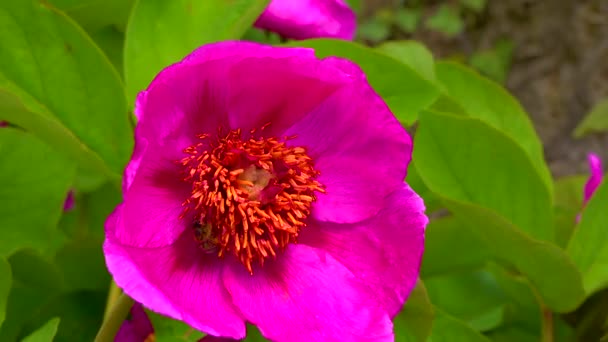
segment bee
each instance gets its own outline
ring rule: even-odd
[[[211,224],[204,224],[198,221],[193,224],[194,232],[194,237],[196,241],[203,250],[209,253],[215,252],[217,249],[218,241],[217,237],[213,236],[213,228]]]

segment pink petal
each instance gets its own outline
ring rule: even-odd
[[[242,339],[245,335],[245,323],[231,301],[227,291],[222,284],[222,265],[216,255],[206,254],[200,250],[191,236],[187,232],[173,245],[156,248],[138,248],[121,245],[111,238],[107,238],[104,247],[107,266],[117,285],[123,289],[125,293],[151,310],[185,322],[195,328],[210,334]]]
[[[599,186],[602,181],[603,175],[603,169],[601,160],[598,155],[591,153],[588,155],[588,159],[590,171],[590,177],[585,185],[584,192],[584,203],[586,203],[592,196],[595,191]]]
[[[134,303],[130,311],[131,316],[130,320],[126,320],[124,321],[114,339],[115,342],[142,342],[150,335],[154,333],[154,330],[152,324],[140,303]]]
[[[64,202],[64,206],[63,208],[64,212],[71,211],[74,207],[74,192],[73,190],[69,190],[66,196],[66,198]]]
[[[187,217],[180,219],[183,209],[182,203],[190,194],[190,187],[179,179],[179,172],[176,166],[168,162],[164,165],[156,165],[151,155],[141,162],[141,166],[131,186],[124,195],[124,201],[118,219],[110,220],[106,223],[106,235],[111,236],[122,244],[137,247],[153,248],[173,244],[181,235],[191,222]]]
[[[235,129],[240,128],[245,132],[271,123],[265,134],[279,136],[290,126],[315,108],[340,87],[353,82],[353,75],[342,70],[335,59],[318,60],[311,49],[289,48],[277,48],[252,43],[226,42],[201,47],[179,63],[164,69],[153,81],[146,91],[141,92],[137,98],[135,112],[139,120],[135,133],[135,149],[131,160],[125,171],[123,190],[129,189],[144,154],[151,153],[172,162],[183,157],[183,149],[196,142],[196,136],[203,133],[216,134],[218,127]],[[250,96],[253,88],[257,96]]]
[[[328,254],[303,245],[290,245],[276,262],[269,262],[262,268],[254,268],[254,275],[250,275],[242,265],[235,263],[224,271],[224,282],[234,302],[247,320],[256,325],[264,336],[270,340],[295,342],[302,341],[393,341],[392,323],[386,313],[369,300],[371,295],[363,285],[343,266]]]
[[[364,221],[353,224],[340,224],[317,222],[311,222],[303,229],[299,239],[300,244],[308,245],[326,251],[347,268],[364,283],[370,287],[376,298],[376,302],[381,303],[392,317],[399,311],[415,285],[418,278],[424,247],[424,232],[428,219],[424,214],[425,207],[421,198],[406,184],[400,189],[383,200],[383,208],[377,215]]]
[[[356,15],[343,0],[273,0],[267,8],[265,12],[260,16],[255,24],[256,27],[275,32],[284,37],[295,39],[321,38],[326,37],[353,40],[356,28]]]
[[[235,129],[239,128],[246,132],[270,123],[265,135],[280,136],[292,125],[317,107],[340,87],[352,82],[351,77],[335,67],[331,64],[312,56],[279,59],[275,58],[251,58],[241,61],[232,68],[228,77],[232,85],[229,101],[230,110],[229,114],[230,128]],[[250,95],[255,88],[255,96]]]
[[[363,220],[376,214],[382,207],[384,198],[390,193],[400,188],[406,175],[407,166],[410,160],[412,145],[410,137],[388,108],[366,83],[356,82],[335,93],[307,116],[287,130],[285,134],[297,136],[290,144],[307,147],[314,161],[316,169],[320,171],[319,181],[326,186],[326,194],[319,194],[314,205],[313,216],[317,220],[341,223],[350,223]]]

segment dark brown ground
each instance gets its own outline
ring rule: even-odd
[[[437,33],[423,30],[416,32],[413,38],[426,44],[438,59],[455,54],[469,54],[477,50],[491,47],[494,42],[501,38],[509,39],[516,44],[506,86],[521,102],[530,115],[545,146],[545,156],[555,177],[587,172],[586,153],[593,151],[601,155],[605,165],[608,164],[608,133],[596,134],[577,140],[572,137],[572,131],[597,101],[608,96],[608,0],[489,0],[486,9],[474,18],[467,18],[467,29],[457,37],[449,39]],[[396,8],[399,0],[363,0],[363,16],[369,15],[379,8]],[[425,1],[425,13],[432,14],[438,4],[448,1]]]

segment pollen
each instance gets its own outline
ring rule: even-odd
[[[204,251],[216,254],[221,258],[232,253],[253,275],[253,263],[264,264],[265,259],[274,258],[289,244],[297,242],[298,235],[305,226],[317,193],[325,193],[325,187],[317,180],[319,173],[314,167],[313,159],[307,154],[307,148],[287,145],[295,137],[263,137],[265,126],[250,131],[245,136],[240,129],[225,131],[220,128],[217,135],[202,134],[197,136],[197,142],[183,151],[187,156],[177,162],[182,168],[182,180],[191,185],[191,195],[183,203],[183,211],[180,218],[191,220],[194,239]]]

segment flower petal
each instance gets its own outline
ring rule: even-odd
[[[183,211],[182,203],[190,194],[190,189],[188,185],[180,180],[178,167],[166,161],[164,165],[157,164],[162,161],[150,155],[142,161],[138,172],[128,190],[124,195],[124,201],[118,218],[113,221],[109,220],[106,224],[106,235],[111,236],[122,244],[137,247],[151,248],[169,245],[175,242],[192,221],[187,217],[179,219]]]
[[[258,19],[255,24],[256,27],[269,30],[288,38],[297,39],[319,38],[325,37],[353,40],[356,27],[356,15],[347,5],[343,0],[273,0],[262,15]]]
[[[327,252],[347,268],[364,283],[371,287],[371,291],[392,317],[399,311],[415,285],[418,278],[424,247],[424,232],[428,219],[424,214],[425,207],[421,198],[406,184],[401,189],[388,196],[383,202],[383,209],[375,216],[367,220],[353,224],[341,224],[318,222],[312,222],[302,230],[298,242]]]
[[[589,167],[590,169],[590,177],[585,185],[584,192],[584,202],[586,203],[592,196],[595,191],[602,181],[603,175],[603,171],[602,162],[598,155],[591,153],[588,156]]]
[[[256,325],[267,339],[278,341],[361,341],[365,340],[382,341],[393,341],[392,322],[384,311],[369,301],[371,295],[363,285],[343,266],[328,254],[303,245],[291,245],[274,261],[269,262],[255,271],[251,276],[242,265],[235,263],[224,270],[224,282],[234,301],[246,319]]]
[[[221,281],[222,267],[217,256],[203,253],[188,233],[184,233],[175,244],[157,248],[138,248],[121,245],[111,238],[107,238],[104,245],[107,266],[117,285],[123,289],[125,293],[151,310],[185,322],[195,328],[211,334],[239,338],[245,337],[245,324],[231,301],[229,296]]]
[[[235,65],[228,76],[232,86],[229,101],[230,110],[229,114],[230,128],[247,131],[270,123],[265,135],[280,136],[292,125],[313,110],[340,87],[352,82],[351,77],[330,64],[311,56],[306,55],[294,57],[278,59],[274,57],[245,59]],[[255,89],[255,96],[251,96],[252,89]],[[268,78],[267,75],[276,75]]]
[[[287,130],[285,135],[297,137],[289,143],[296,146],[305,146],[315,162],[316,169],[320,171],[319,181],[326,186],[326,194],[319,194],[313,209],[313,217],[318,220],[342,223],[349,223],[363,220],[376,214],[382,208],[382,200],[390,193],[400,187],[406,175],[407,166],[410,160],[412,146],[411,139],[404,129],[381,100],[366,83],[356,82],[335,93],[307,116]]]

